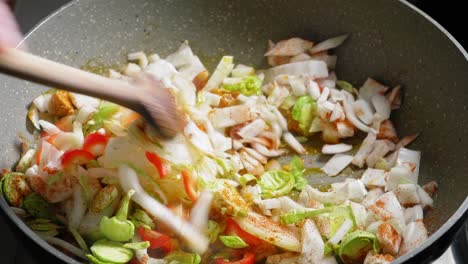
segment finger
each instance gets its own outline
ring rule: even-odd
[[[22,35],[16,22],[15,18],[12,13],[6,2],[2,0],[0,0],[0,46],[15,47],[19,44],[22,39]]]

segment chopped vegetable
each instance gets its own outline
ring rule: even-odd
[[[286,194],[294,188],[295,184],[295,177],[291,173],[281,170],[275,170],[269,171],[264,173],[258,180],[258,184],[261,188],[262,192],[262,198],[269,198],[278,197]]]
[[[364,231],[358,230],[351,233],[347,234],[343,240],[339,245],[338,254],[344,263],[363,263],[364,259],[365,259],[368,252],[372,251],[376,254],[380,250],[377,238],[374,234]]]
[[[253,264],[255,259],[255,255],[251,253],[245,253],[242,259],[237,261],[230,261],[220,258],[216,259],[214,263],[217,264]]]
[[[88,135],[85,137],[83,145],[83,150],[84,150],[92,154],[96,157],[100,156],[104,154],[105,148],[108,142],[109,138],[106,136],[96,132]]]
[[[292,118],[297,121],[302,132],[307,135],[311,124],[316,114],[317,105],[315,100],[308,96],[300,96],[296,101],[291,112]]]
[[[145,228],[141,227],[137,228],[138,233],[143,241],[147,241],[150,243],[149,248],[151,249],[155,249],[160,248],[166,251],[167,252],[169,252],[173,250],[171,243],[171,237],[153,230],[149,230]]]
[[[1,182],[1,192],[4,196],[6,200],[11,206],[20,207],[22,206],[24,197],[32,192],[30,189],[24,178],[24,174],[20,173],[13,172],[9,172],[4,174]]]
[[[146,151],[145,155],[148,160],[149,161],[155,166],[158,171],[159,175],[160,178],[164,178],[167,176],[168,172],[167,168],[165,165],[163,160],[160,156],[153,152]]]
[[[247,96],[255,95],[259,95],[261,92],[262,81],[256,76],[246,76],[244,77],[240,77],[228,79],[225,79],[223,83],[222,88],[229,91],[237,92],[243,94]]]
[[[249,245],[245,242],[238,236],[219,236],[219,238],[224,245],[230,248],[235,248],[235,249],[248,247]]]
[[[56,218],[54,214],[54,210],[52,206],[38,194],[36,193],[31,193],[24,198],[23,203],[25,209],[32,217],[42,219],[46,219],[55,220]]]
[[[124,247],[121,243],[105,240],[99,240],[92,245],[90,249],[92,253],[95,258],[102,262],[115,263],[126,263],[132,259],[134,254],[132,250]]]
[[[117,213],[114,217],[110,218],[104,216],[101,220],[99,228],[103,235],[107,238],[112,241],[122,242],[130,240],[133,237],[135,228],[134,224],[129,220],[127,220],[128,212],[130,204],[131,198],[135,191],[131,189],[122,200],[120,207]]]
[[[69,150],[63,154],[61,158],[61,162],[63,167],[69,167],[75,165],[82,165],[86,164],[94,159],[94,155],[89,152],[84,150]]]
[[[163,259],[168,263],[172,263],[191,264],[198,264],[202,261],[200,255],[192,253],[189,253],[181,251],[174,251],[176,252],[172,252]]]

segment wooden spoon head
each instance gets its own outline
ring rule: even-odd
[[[165,88],[164,84],[150,75],[146,74],[140,74],[135,79],[135,85],[139,86],[141,89],[138,90],[140,99],[143,107],[142,115],[156,130],[161,136],[168,138],[172,138],[179,132],[183,131],[184,123],[183,113],[176,101],[176,98],[170,89]]]

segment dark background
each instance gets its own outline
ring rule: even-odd
[[[7,219],[0,213],[0,263],[58,263],[58,261],[47,254],[36,246],[26,237],[20,232],[14,229]],[[436,20],[446,29],[466,48],[468,48],[468,32],[465,27],[468,26],[466,9],[464,7],[465,1],[419,0],[410,1]],[[14,11],[17,16],[19,25],[24,33],[28,32],[35,25],[52,12],[71,0],[16,0]],[[452,263],[447,259],[437,261],[437,264],[447,264]],[[387,0],[391,2],[397,0]],[[466,241],[466,237],[461,239]],[[26,246],[29,250],[24,250]],[[467,263],[463,261],[459,263]]]

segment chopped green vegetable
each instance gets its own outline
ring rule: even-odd
[[[128,218],[134,223],[135,227],[137,227],[142,226],[148,229],[154,229],[156,226],[153,221],[146,212],[140,209],[136,209],[135,212]]]
[[[200,255],[192,253],[189,253],[181,251],[174,251],[169,254],[164,258],[167,264],[197,264],[201,263],[201,259]]]
[[[221,231],[221,229],[218,223],[212,220],[209,220],[208,223],[207,230],[207,234],[209,238],[210,242],[210,243],[214,243],[217,239]]]
[[[23,205],[24,208],[32,217],[37,218],[54,220],[56,219],[52,205],[50,204],[45,200],[38,194],[36,193],[32,193],[30,194],[24,198]]]
[[[341,80],[337,80],[336,83],[337,86],[341,89],[351,93],[353,92],[353,87],[354,89],[353,85],[348,82]]]
[[[48,219],[33,219],[35,220],[28,221],[27,224],[32,230],[37,231],[47,231],[56,230],[61,228],[62,227],[52,222]]]
[[[110,240],[115,241],[122,242],[130,240],[134,235],[135,227],[133,223],[129,220],[127,220],[128,213],[131,197],[135,192],[134,190],[130,190],[122,200],[120,207],[116,215],[111,218],[104,216],[101,220],[99,228],[103,235]]]
[[[314,118],[316,114],[317,105],[315,100],[309,96],[301,96],[296,101],[291,112],[291,117],[299,123],[299,127],[306,136],[309,132],[309,129]]]
[[[239,182],[242,186],[246,186],[248,182],[249,182],[253,181],[257,179],[254,175],[246,173],[247,174],[245,174],[241,176],[240,175]]]
[[[236,249],[248,247],[248,244],[246,243],[238,236],[232,235],[234,236],[219,236],[219,238],[224,245],[230,248],[234,248]]]
[[[238,92],[247,96],[256,95],[262,94],[261,93],[262,80],[256,76],[243,76],[245,77],[229,78],[224,79],[222,88],[226,90],[231,91]]]
[[[299,191],[303,189],[307,184],[307,180],[303,177],[304,167],[304,163],[302,159],[297,156],[294,156],[290,162],[289,168],[289,172],[294,176],[295,182],[294,188]]]
[[[231,216],[246,216],[250,209],[247,203],[244,199],[239,193],[236,188],[224,180],[219,179],[215,181],[216,185],[215,195],[213,201],[213,207],[220,209],[222,213]]]
[[[132,259],[134,254],[133,250],[123,247],[121,243],[116,242],[103,239],[95,242],[91,247],[91,252],[95,258],[102,262],[113,263],[126,263]]]
[[[338,230],[347,218],[353,222],[352,228],[348,231],[350,232],[354,230],[356,226],[356,222],[350,206],[348,205],[340,205],[338,206],[332,206],[323,208],[330,208],[332,211],[324,213],[318,215],[315,219],[317,223],[321,230],[322,235],[328,239],[330,239]]]
[[[333,211],[333,207],[325,207],[325,208],[313,210],[305,210],[297,211],[295,210],[291,212],[284,214],[280,216],[281,222],[284,226],[285,225],[296,223],[305,219],[315,217],[321,214],[328,213]]]
[[[112,264],[114,263],[101,261],[92,255],[90,254],[88,254],[86,255],[90,262],[90,263],[97,264]]]
[[[105,121],[111,118],[114,114],[118,112],[119,108],[119,106],[115,104],[109,102],[105,102],[103,101],[100,106],[98,110],[93,116],[91,120],[83,127],[83,132],[84,130],[86,135],[87,134],[94,132],[103,127]]]
[[[365,231],[358,230],[353,232],[346,235],[343,240],[340,244],[338,250],[338,254],[344,263],[362,263],[364,260],[368,252],[372,250],[376,253],[378,253],[380,249],[377,237],[373,234]]]
[[[88,246],[85,241],[81,235],[75,228],[71,227],[68,228],[70,232],[73,236],[75,240],[83,251],[88,252],[89,252],[89,250]]]
[[[150,246],[150,242],[148,241],[143,241],[145,242],[141,242],[127,243],[122,246],[129,249],[138,250],[145,249],[149,247]]]
[[[23,174],[15,172],[7,172],[3,177],[1,181],[2,185],[1,186],[2,192],[6,200],[11,206],[20,207],[23,205],[24,196],[30,194],[31,190],[26,182]]]
[[[264,198],[272,198],[282,196],[287,194],[294,188],[295,182],[294,176],[290,173],[282,170],[274,170],[263,173],[258,181],[258,183],[262,191],[261,196]]]

